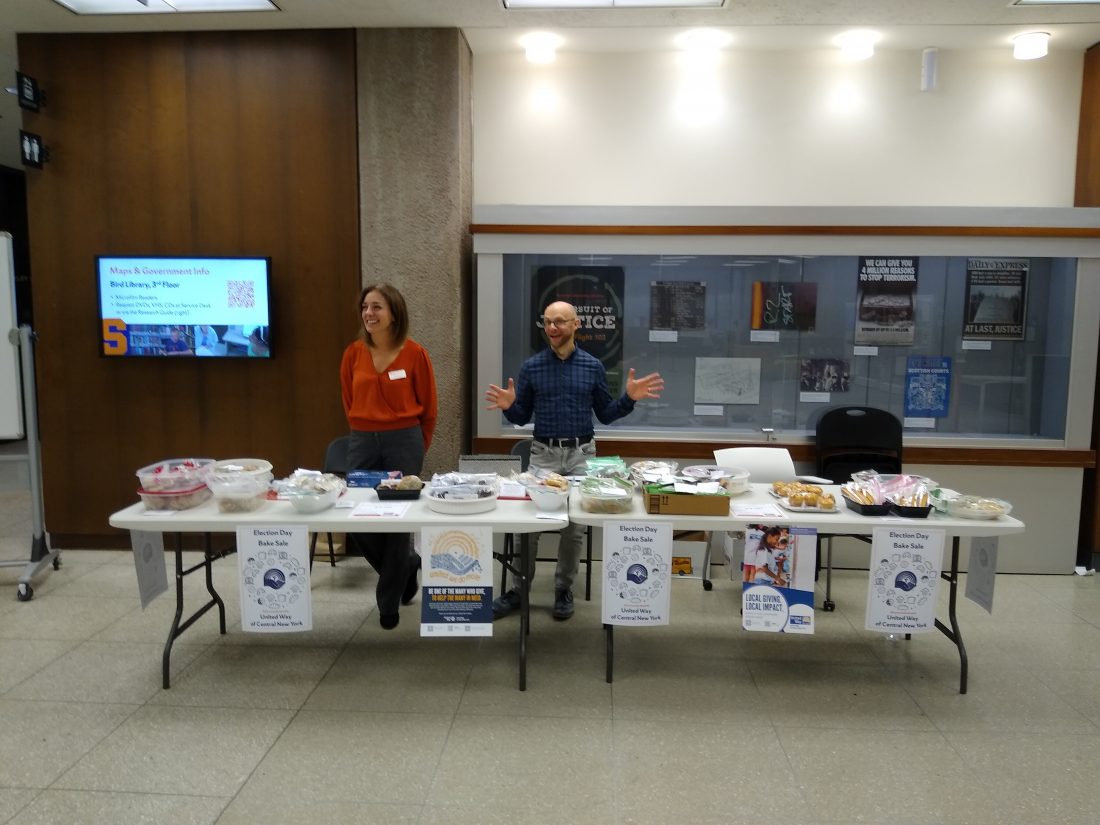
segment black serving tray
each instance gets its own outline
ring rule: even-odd
[[[379,501],[414,500],[419,499],[423,486],[417,489],[402,490],[378,487],[375,488]]]
[[[871,516],[878,516],[887,515],[891,510],[891,506],[889,503],[868,505],[857,502],[843,495],[841,496],[848,508],[862,515]]]
[[[899,516],[907,518],[927,518],[933,508],[931,504],[922,507],[904,506],[891,502],[890,507],[893,513]]]

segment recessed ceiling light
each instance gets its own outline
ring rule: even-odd
[[[861,29],[846,32],[838,36],[835,41],[846,58],[853,60],[864,60],[873,56],[875,43],[881,38],[877,32],[871,30]]]
[[[709,51],[718,50],[732,43],[732,36],[725,32],[711,28],[701,28],[687,31],[677,36],[674,41],[678,47],[688,51]]]
[[[527,61],[538,64],[547,64],[555,61],[557,48],[561,45],[562,39],[553,33],[540,31],[527,34],[520,38],[520,44],[524,47]]]
[[[279,7],[271,0],[53,0],[57,3],[80,15],[154,14],[184,12],[236,12],[259,11],[280,11]]]
[[[1020,60],[1030,60],[1045,57],[1048,53],[1048,43],[1050,36],[1048,32],[1030,32],[1016,36],[1013,40],[1013,58]]]
[[[503,0],[504,8],[511,9],[538,8],[543,9],[590,8],[629,8],[652,7],[703,8],[715,8],[724,6],[725,0]]]

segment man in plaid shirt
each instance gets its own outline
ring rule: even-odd
[[[518,382],[509,377],[506,388],[491,384],[485,396],[492,409],[499,409],[510,423],[522,426],[535,418],[534,436],[531,448],[531,467],[567,475],[584,474],[587,459],[596,454],[592,416],[606,425],[630,413],[639,399],[660,397],[664,381],[657,372],[636,379],[634,369],[629,370],[624,394],[615,400],[610,396],[605,369],[600,360],[576,346],[575,335],[580,326],[575,307],[565,302],[555,302],[547,306],[541,320],[550,347],[526,360],[520,368]],[[578,571],[583,535],[582,527],[571,523],[560,531],[558,558],[555,579],[554,619],[566,620],[574,613],[572,585]],[[493,602],[494,618],[506,617],[520,606],[519,581],[513,581],[513,587]],[[534,551],[530,556],[529,582],[534,576]]]

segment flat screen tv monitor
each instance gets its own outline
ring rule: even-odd
[[[113,357],[271,357],[270,314],[270,259],[262,257],[193,257],[97,256],[96,261],[97,288],[101,337],[101,355]]]

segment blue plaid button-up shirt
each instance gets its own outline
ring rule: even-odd
[[[609,424],[633,411],[635,402],[626,395],[613,400],[608,389],[605,367],[597,358],[575,346],[573,353],[565,360],[558,358],[550,347],[526,360],[520,370],[516,385],[516,401],[503,414],[509,422],[522,426],[535,418],[535,436],[541,438],[589,438],[593,436],[592,413],[602,424]]]

